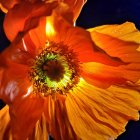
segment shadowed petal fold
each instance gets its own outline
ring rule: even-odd
[[[43,98],[36,95],[31,95],[33,96],[27,96],[29,97],[22,98],[16,101],[11,105],[10,106],[11,125],[12,129],[13,139],[16,140],[25,140],[33,131],[33,129],[36,123],[39,119],[40,118],[43,111],[43,106],[44,102]]]
[[[13,7],[6,15],[4,22],[4,28],[6,35],[10,41],[14,41],[13,40],[17,35],[20,32],[25,32],[37,26],[40,18],[42,16],[46,16],[50,15],[53,9],[54,8],[58,5],[56,4],[58,3],[54,2],[46,4],[44,2],[40,1],[33,3],[28,2],[30,1],[23,1]]]
[[[16,4],[20,2],[20,0],[0,0],[0,8],[3,12],[7,13],[9,9],[10,9]]]
[[[46,120],[45,116],[44,115],[43,113],[41,117],[39,120],[38,120],[36,124],[34,129],[33,130],[32,134],[27,138],[30,140],[48,140],[49,136],[47,129]]]
[[[14,63],[10,65],[9,64],[9,68],[5,68],[1,82],[0,93],[0,98],[2,98],[5,102],[9,104],[10,103],[14,101],[15,99],[24,95],[27,93],[28,89],[31,85],[31,84],[28,78],[28,68],[26,66],[19,64]]]

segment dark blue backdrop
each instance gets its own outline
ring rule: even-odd
[[[88,28],[97,26],[105,24],[111,24],[122,23],[126,21],[131,21],[135,23],[138,29],[139,28],[140,30],[140,0],[88,0],[88,1],[84,7],[80,16],[77,21],[77,25],[82,27],[84,28]],[[140,121],[136,122],[130,121],[126,128],[126,132],[121,135],[117,140],[140,140]],[[0,51],[2,51],[9,43],[4,34],[2,27],[3,20],[4,16],[2,12],[0,12]],[[2,101],[1,103],[0,101],[0,107],[4,106],[3,105]]]

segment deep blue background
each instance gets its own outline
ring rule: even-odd
[[[126,21],[130,21],[135,23],[138,29],[139,28],[140,30],[140,0],[88,0],[88,1],[84,7],[80,16],[77,21],[77,25],[82,27],[84,28],[88,28],[97,26],[105,24],[114,24],[118,23],[118,24],[122,23]],[[140,121],[136,122],[130,121],[126,128],[126,132],[120,136],[117,140],[140,140]],[[9,43],[4,34],[2,27],[3,20],[4,16],[2,12],[0,12],[0,51],[2,51]],[[4,106],[3,105],[0,101],[0,107]]]
[[[88,1],[84,7],[79,18],[78,17],[77,25],[87,28],[101,25],[105,24],[122,23],[126,21],[131,21],[135,23],[140,30],[140,0],[86,0]]]

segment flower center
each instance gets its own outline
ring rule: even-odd
[[[43,69],[45,73],[46,71],[46,75],[50,78],[50,80],[59,82],[63,77],[65,72],[63,65],[58,61],[56,60],[49,60],[51,61],[46,61],[44,65],[43,63]]]
[[[42,51],[36,58],[34,62],[34,64],[31,68],[31,71],[29,72],[31,81],[33,82],[33,89],[35,93],[40,93],[46,96],[50,94],[58,93],[63,94],[67,94],[71,88],[72,89],[79,81],[79,63],[76,54],[65,45],[60,43],[58,44],[57,44],[53,42],[49,42]]]

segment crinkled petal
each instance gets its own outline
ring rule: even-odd
[[[126,23],[119,25],[105,25],[94,28],[87,30],[90,32],[92,39],[96,45],[102,49],[111,56],[117,57],[126,62],[134,62],[139,63],[140,61],[140,51],[139,47],[140,41],[140,33],[136,28],[134,24],[129,22],[126,22]]]
[[[70,140],[79,140],[75,133],[74,134],[73,128],[72,128],[68,119],[64,102],[65,102],[65,97],[64,97],[61,95],[55,95],[57,96],[53,98],[52,96],[48,96],[45,100],[44,107],[44,112],[46,119],[47,123],[48,131],[53,138],[57,140],[67,140],[65,139]]]
[[[24,140],[33,132],[33,128],[34,128],[36,123],[40,118],[43,111],[43,106],[44,102],[43,98],[36,95],[32,95],[30,96],[25,97],[27,98],[22,98],[17,100],[12,104],[10,106],[10,111],[11,123],[12,135],[14,140]]]
[[[66,102],[66,106],[69,119],[72,126],[75,132],[81,139],[85,140],[90,139],[99,140],[106,140],[110,138],[111,137],[115,138],[119,135],[125,131],[125,127],[128,121],[131,120],[137,120],[139,119],[139,115],[138,111],[140,108],[140,95],[137,91],[126,88],[114,86],[112,86],[105,90],[105,89],[95,87],[87,83],[82,79],[81,80],[77,87],[67,95]]]
[[[109,35],[104,34],[100,33],[99,33],[95,31],[96,32],[92,32],[92,39],[97,46],[99,47],[112,57],[115,57],[119,58],[123,61],[127,63],[140,63],[140,53],[137,49],[139,48],[139,44],[134,42],[127,41],[116,38]]]
[[[57,6],[57,2],[54,2],[45,4],[44,2],[40,1],[32,3],[28,1],[23,1],[13,7],[6,15],[4,22],[4,29],[6,34],[8,38],[8,39],[12,41],[17,35],[20,32],[25,32],[37,26],[40,18],[42,16],[46,16],[50,15],[54,7],[55,8]]]
[[[96,76],[91,74],[93,72],[88,72],[86,71],[84,76],[88,82],[91,82],[96,83],[96,79],[98,81],[97,82],[105,80],[107,84],[110,83],[110,85],[113,84],[121,84],[119,83],[126,84],[127,81],[128,86],[132,87],[139,90],[140,86],[138,82],[140,78],[139,74],[140,70],[140,56],[139,45],[140,33],[136,28],[133,23],[126,22],[126,23],[119,25],[107,25],[101,26],[87,30],[90,32],[92,40],[96,45],[98,49],[108,55],[111,59],[114,58],[118,61],[118,60],[123,63],[117,66],[118,67],[113,67],[109,66],[109,63],[97,64],[93,65],[93,66],[97,65],[97,70],[99,67],[99,71],[97,71],[97,75]],[[103,73],[105,73],[104,77]],[[108,76],[108,80],[106,79]],[[100,72],[100,77],[99,75]]]

